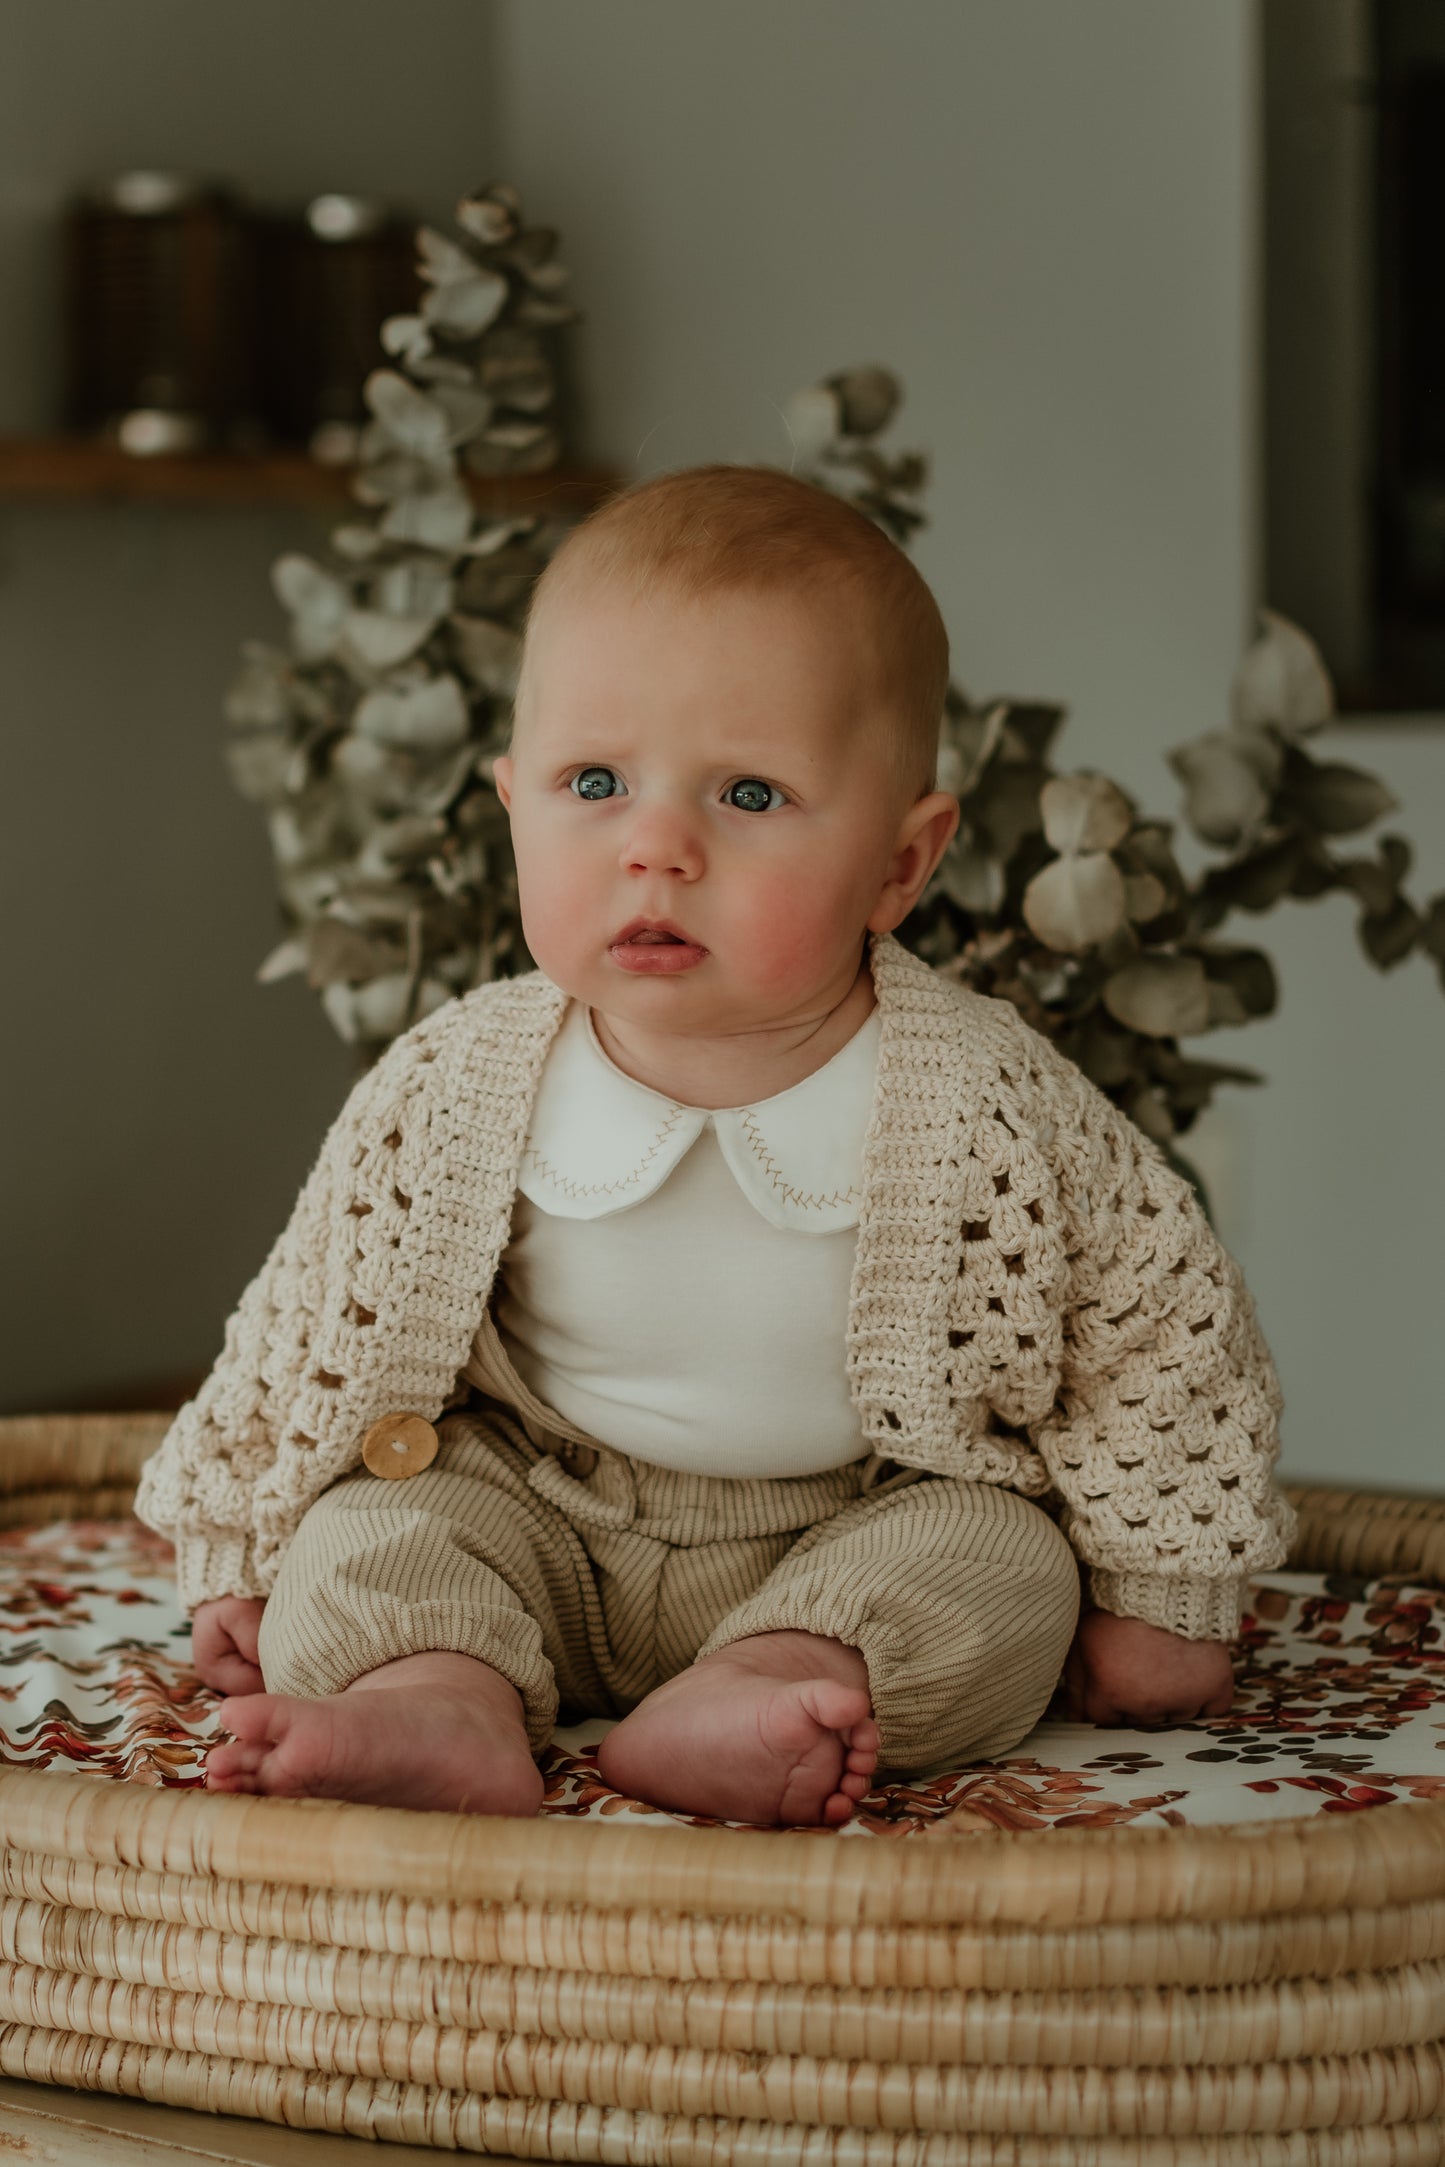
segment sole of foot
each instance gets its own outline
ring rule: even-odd
[[[233,1741],[213,1749],[206,1762],[206,1785],[212,1790],[278,1796],[329,1798],[430,1810],[506,1816],[534,1816],[541,1804],[543,1781],[529,1748],[515,1691],[486,1667],[465,1657],[449,1657],[504,1689],[502,1695],[469,1679],[441,1681],[397,1678],[384,1685],[361,1679],[341,1693],[312,1700],[264,1693],[223,1701],[219,1714]]]

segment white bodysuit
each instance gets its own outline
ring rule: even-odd
[[[748,1106],[716,1111],[683,1105],[627,1076],[602,1052],[585,1005],[574,1001],[548,1054],[523,1156],[509,1244],[501,1261],[494,1314],[503,1344],[520,1376],[539,1399],[604,1444],[655,1465],[712,1476],[797,1477],[848,1464],[869,1452],[845,1376],[845,1333],[861,1196],[862,1150],[874,1094],[880,1027],[877,1008],[833,1059],[793,1088]]]

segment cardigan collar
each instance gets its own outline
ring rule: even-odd
[[[863,1142],[872,1109],[881,1025],[876,1006],[853,1036],[828,1062],[791,1088],[748,1105],[717,1110],[681,1103],[627,1075],[603,1052],[587,1004],[573,1000],[551,1048],[536,1097],[518,1179],[521,1194],[550,1216],[591,1221],[636,1206],[656,1192],[706,1129],[713,1129],[726,1162],[744,1196],[768,1223],[783,1231],[822,1234],[854,1227],[861,1208]]]
[[[985,1113],[1007,1063],[1017,1059],[1019,1027],[1015,1013],[948,980],[888,934],[871,940],[869,959],[878,1005],[878,1059],[872,1110],[864,1141],[861,1200],[850,1296],[847,1370],[864,1431],[877,1450],[914,1465],[948,1465],[956,1430],[945,1342],[965,1178],[959,1147],[959,1122]],[[565,1017],[569,996],[540,972],[481,987],[417,1029],[439,1041],[428,1097],[436,1115],[430,1148],[440,1145],[452,1161],[453,1232],[442,1330],[428,1330],[429,1358],[416,1369],[441,1406],[455,1389],[509,1236],[526,1135],[549,1048]],[[496,1148],[479,1161],[467,1115],[483,1111]],[[431,1313],[441,1299],[431,1264],[415,1293]],[[421,1281],[424,1260],[403,1239],[401,1274]]]

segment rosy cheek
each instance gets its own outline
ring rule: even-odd
[[[756,874],[749,881],[737,920],[757,983],[784,988],[798,981],[809,982],[836,935],[836,918],[827,895],[816,880],[801,876],[798,868],[784,867]]]

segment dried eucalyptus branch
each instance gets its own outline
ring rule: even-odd
[[[1192,880],[1179,867],[1170,823],[1142,816],[1125,792],[1101,774],[1057,774],[1050,757],[1064,708],[1006,698],[977,705],[951,686],[940,747],[939,783],[959,795],[963,819],[953,844],[899,937],[946,973],[1012,1002],[1166,1149],[1185,1133],[1221,1083],[1259,1082],[1255,1071],[1187,1054],[1179,1042],[1270,1014],[1278,1001],[1274,968],[1264,952],[1215,937],[1232,911],[1264,912],[1282,900],[1343,890],[1357,899],[1360,943],[1373,963],[1389,969],[1417,948],[1433,957],[1445,988],[1445,895],[1419,910],[1403,890],[1412,852],[1401,836],[1384,836],[1374,857],[1339,857],[1331,843],[1371,826],[1396,806],[1388,789],[1364,769],[1315,759],[1304,741],[1334,713],[1333,686],[1315,647],[1296,626],[1266,610],[1262,637],[1247,653],[1235,683],[1230,727],[1173,751],[1169,762],[1185,787],[1184,817],[1201,843],[1221,857]],[[918,454],[885,460],[870,440],[893,416],[899,387],[875,367],[839,376],[796,396],[786,414],[808,477],[850,498],[901,539],[921,522],[915,498],[926,473]]]
[[[465,477],[539,471],[557,462],[556,374],[547,339],[577,313],[559,294],[566,281],[552,229],[524,226],[518,192],[498,183],[458,205],[459,242],[426,228],[418,235],[426,293],[419,314],[389,319],[380,335],[396,366],[375,371],[365,387],[370,414],[354,489],[361,512],[333,533],[334,562],[288,554],[274,566],[273,585],[290,618],[290,652],[253,645],[227,701],[230,771],[239,790],[265,807],[290,934],[261,967],[263,981],[303,971],[339,1034],[370,1052],[453,994],[489,977],[531,967],[520,933],[507,819],[491,785],[491,762],[507,741],[527,595],[569,522],[540,516],[478,517]]]
[[[381,335],[397,366],[374,373],[356,491],[364,514],[335,532],[333,565],[284,556],[273,579],[291,620],[290,652],[253,646],[227,704],[235,784],[266,809],[290,934],[261,968],[265,980],[303,970],[338,1032],[368,1054],[457,990],[531,967],[521,932],[508,824],[491,782],[491,762],[507,741],[527,595],[570,523],[566,518],[477,518],[463,475],[541,470],[560,457],[548,333],[573,318],[551,229],[524,227],[517,191],[498,183],[459,205],[460,243],[426,230],[419,237],[428,292],[419,316],[391,319]],[[1213,860],[1191,878],[1178,865],[1172,823],[1147,816],[1106,776],[1057,772],[1051,759],[1064,708],[1010,697],[978,704],[950,686],[939,747],[939,783],[961,799],[961,829],[900,937],[942,971],[1011,1002],[1169,1150],[1222,1084],[1259,1081],[1253,1070],[1200,1058],[1180,1043],[1269,1014],[1278,1000],[1274,968],[1262,950],[1218,937],[1227,917],[1341,889],[1355,899],[1364,952],[1384,969],[1418,949],[1433,957],[1445,987],[1445,895],[1420,908],[1405,893],[1410,846],[1388,834],[1372,856],[1340,856],[1335,846],[1395,809],[1389,791],[1367,771],[1315,758],[1305,742],[1333,712],[1333,689],[1315,648],[1297,628],[1270,613],[1237,678],[1229,727],[1172,752],[1188,823]],[[850,369],[796,394],[786,410],[795,470],[853,502],[904,546],[923,523],[927,463],[919,453],[886,454],[876,442],[896,415],[901,387],[886,369]]]

